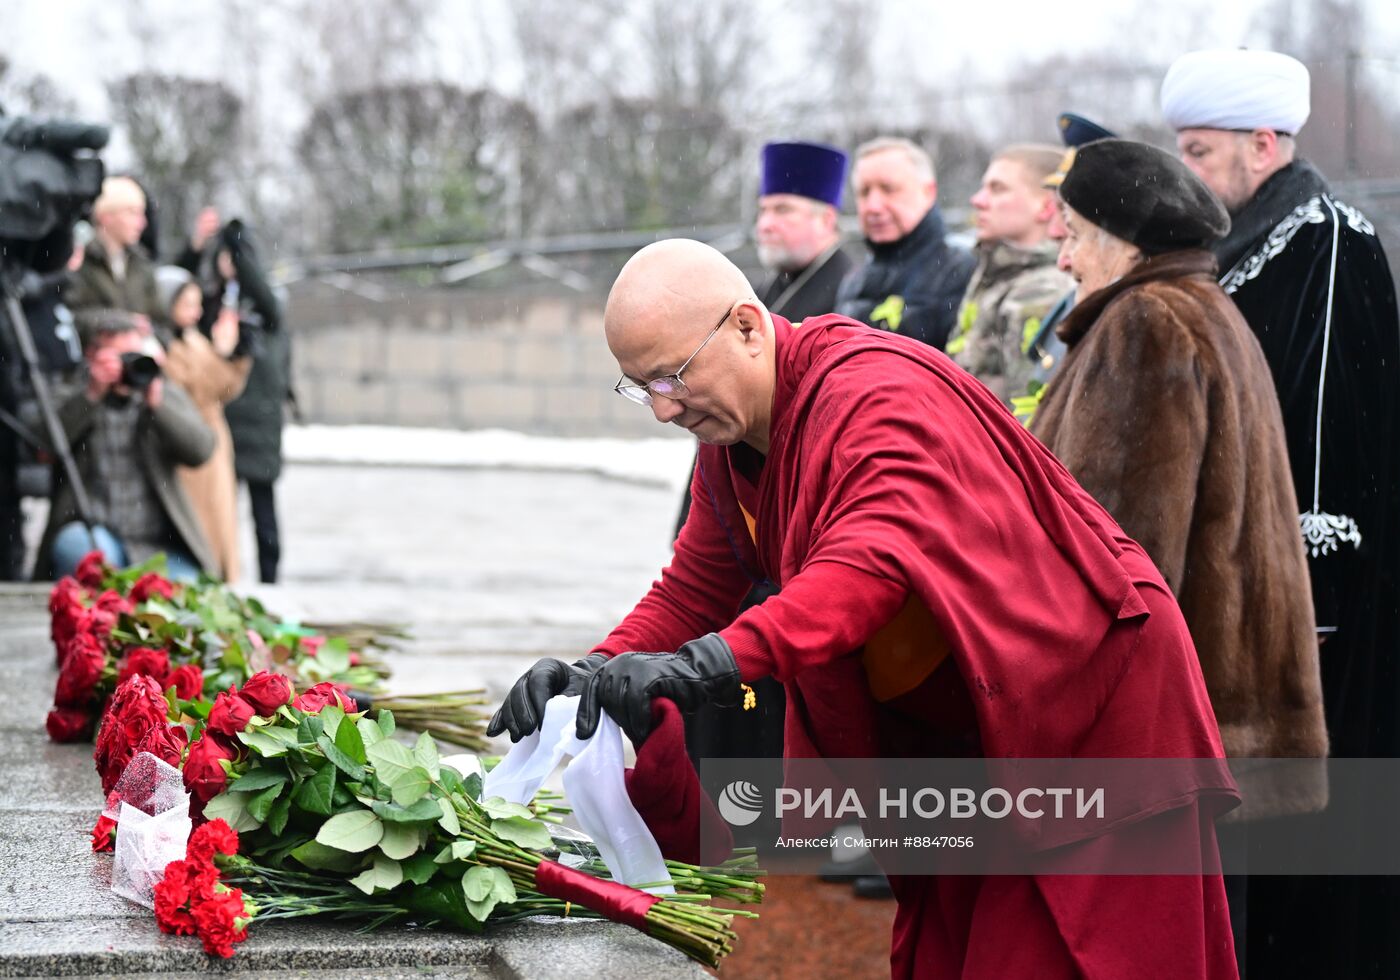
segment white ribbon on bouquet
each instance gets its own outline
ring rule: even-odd
[[[566,755],[573,757],[563,773],[564,794],[582,830],[590,837],[615,880],[632,886],[670,880],[661,850],[627,794],[621,728],[604,712],[593,737],[580,741],[575,734],[575,721],[580,697],[559,695],[549,700],[541,728],[514,745],[504,759],[484,777],[483,797],[500,797],[512,803],[527,804]],[[646,889],[655,894],[674,894],[674,887],[666,885]]]

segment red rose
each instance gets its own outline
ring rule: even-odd
[[[314,686],[294,699],[293,707],[306,713],[315,714],[327,705],[337,705],[347,712],[353,712],[357,710],[356,702],[342,691],[341,687],[331,682],[323,682]]]
[[[320,648],[326,641],[326,637],[319,635],[301,637],[299,641],[307,656],[313,657],[317,656]]]
[[[120,665],[118,676],[118,684],[135,675],[143,675],[162,680],[170,671],[169,656],[165,650],[152,648],[133,648],[127,652]]]
[[[133,757],[143,752],[150,753],[175,768],[180,767],[183,754],[188,742],[188,736],[183,726],[166,723],[152,726],[136,745],[132,753]]]
[[[251,916],[246,909],[240,888],[228,889],[220,884],[211,896],[193,906],[192,911],[198,933],[207,954],[229,958],[234,954],[233,943],[247,939],[246,925]]]
[[[84,556],[80,561],[75,572],[75,578],[82,584],[93,589],[100,589],[107,571],[104,556],[100,550],[93,550]]]
[[[175,687],[176,697],[186,701],[198,698],[202,694],[204,677],[201,670],[196,664],[185,664],[168,673],[162,683],[163,688]]]
[[[50,613],[56,613],[61,607],[65,607],[81,601],[84,591],[76,579],[70,576],[65,576],[58,581],[51,591],[48,606]]]
[[[117,822],[104,815],[100,815],[91,833],[91,848],[93,852],[110,851],[114,849],[114,841]]]
[[[293,691],[290,680],[284,676],[267,671],[260,671],[248,680],[241,689],[239,696],[249,704],[259,716],[269,716],[274,714],[280,706],[287,704],[292,699]]]
[[[98,595],[94,601],[94,608],[110,613],[114,616],[121,614],[129,614],[134,611],[131,603],[118,592],[109,589]]]
[[[168,704],[158,681],[148,676],[137,674],[122,683],[116,689],[104,715],[98,734],[93,760],[101,777],[103,794],[110,793],[147,733],[153,728],[167,725]]]
[[[87,710],[74,708],[53,708],[47,715],[46,726],[50,739],[59,743],[84,741],[90,737],[96,719],[94,715]]]
[[[219,693],[215,700],[208,717],[206,729],[219,734],[232,737],[243,731],[256,715],[254,707],[238,695],[237,687],[230,687],[228,691]]]
[[[133,605],[143,602],[153,597],[159,597],[166,600],[173,599],[174,586],[170,581],[156,573],[146,573],[136,580],[130,591],[130,600]]]
[[[232,855],[237,854],[239,842],[238,834],[222,819],[215,819],[196,828],[191,835],[187,847],[187,853],[190,858],[205,863],[212,862],[215,854]]]
[[[64,649],[76,630],[79,619],[85,610],[82,599],[85,592],[77,581],[70,577],[65,577],[58,582],[51,592],[48,607],[51,617],[51,637],[55,646],[56,659],[61,665]]]
[[[217,736],[207,732],[204,736],[192,744],[187,755],[183,772],[185,785],[194,798],[201,803],[208,801],[225,789],[228,777],[220,761],[236,761],[237,755],[234,749]]]
[[[89,703],[93,698],[96,686],[106,666],[106,651],[100,642],[89,633],[80,631],[74,635],[67,646],[55,692],[54,704],[60,707],[78,707]]]

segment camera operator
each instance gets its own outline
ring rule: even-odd
[[[161,310],[152,262],[139,243],[147,225],[145,193],[131,177],[109,177],[104,180],[101,193],[93,204],[93,221],[97,235],[87,247],[83,265],[74,275],[64,299],[72,310],[95,309],[121,310],[143,317],[146,330]]]
[[[200,326],[207,336],[223,309],[237,308],[240,324],[240,343],[234,357],[249,353],[254,360],[242,394],[224,408],[232,438],[237,478],[247,483],[255,529],[261,582],[275,583],[280,556],[280,541],[273,486],[280,475],[284,402],[293,401],[290,386],[290,348],[281,305],[268,282],[245,224],[236,218],[221,226],[219,212],[208,206],[198,214],[188,247],[176,262],[196,276],[203,290],[204,308]]]
[[[91,310],[77,317],[87,365],[81,381],[59,407],[58,416],[91,499],[96,523],[92,536],[81,522],[72,491],[61,475],[57,478],[49,518],[36,563],[35,578],[49,578],[71,573],[83,555],[96,545],[113,566],[124,567],[143,561],[158,551],[166,552],[171,577],[190,580],[201,571],[217,572],[210,549],[176,473],[176,466],[197,466],[209,459],[216,439],[183,389],[162,376],[158,360],[149,354],[135,317],[122,311]]]
[[[22,311],[29,324],[41,368],[52,383],[65,381],[83,360],[72,313],[60,299],[72,272],[82,265],[83,248],[76,245],[67,264],[54,269],[25,269],[18,282]],[[0,419],[0,581],[19,581],[23,578],[25,551],[23,536],[22,498],[46,496],[50,493],[50,466],[36,458],[33,445],[24,445],[34,437],[27,427],[24,437],[5,421]],[[7,323],[0,325],[0,408],[13,417],[32,413],[33,390]]]

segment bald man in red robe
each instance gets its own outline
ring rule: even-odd
[[[669,698],[682,708],[738,701],[742,682],[776,676],[788,692],[787,757],[1220,758],[1222,746],[1195,653],[1173,597],[1147,556],[983,387],[933,348],[836,316],[809,319],[798,329],[761,306],[741,272],[719,253],[695,241],[669,240],[644,248],[624,266],[604,314],[608,343],[623,372],[617,390],[698,437],[702,444],[692,487],[693,507],[669,567],[628,616],[589,656],[571,665],[545,659],[520,678],[490,727],[518,739],[537,727],[549,696],[580,693],[579,736],[588,737],[604,709],[640,744],[651,730],[653,699]],[[898,906],[890,961],[896,977],[1237,977],[1220,876],[892,876]],[[1214,855],[1213,817],[1233,802],[1231,787],[1204,782],[1136,800],[1137,815],[1175,837],[1197,835],[1203,853]],[[751,583],[765,578],[779,585],[779,594],[734,618]],[[1111,833],[1080,845],[1108,855],[1121,845]]]

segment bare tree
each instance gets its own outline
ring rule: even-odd
[[[512,188],[517,185],[537,126],[525,105],[487,90],[467,91],[439,81],[382,85],[332,96],[316,105],[297,143],[298,157],[314,185],[319,206],[324,209],[329,244],[336,249],[471,239],[501,234],[511,224]]]
[[[60,91],[52,79],[41,73],[25,75],[16,70],[8,58],[0,54],[0,109],[11,115],[71,116],[76,113],[76,105],[70,97]]]
[[[107,85],[114,121],[124,128],[133,155],[135,173],[162,211],[163,250],[176,244],[179,236],[185,234],[198,207],[212,198],[216,186],[231,173],[240,147],[241,101],[222,83],[147,72],[127,76]]]

